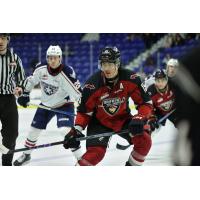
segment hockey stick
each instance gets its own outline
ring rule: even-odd
[[[160,124],[172,114],[176,109],[174,109],[171,111],[160,119],[159,119],[157,123]],[[121,150],[125,150],[131,146],[130,144],[128,145],[122,145],[118,143],[116,144],[116,148]]]
[[[32,105],[42,109],[48,110],[53,112],[62,114],[70,116],[76,116],[76,114],[64,111],[56,109],[41,105],[30,103],[27,105]]]
[[[4,146],[0,144],[0,153],[1,152],[4,154],[16,153],[18,152],[27,151],[33,149],[45,148],[48,147],[62,144],[66,143],[63,140],[61,141],[50,143],[44,144],[33,147],[27,147],[14,150],[10,150],[8,149]],[[79,138],[76,138],[76,141],[80,141],[92,139],[98,138],[111,136],[119,134],[128,133],[128,130],[123,130],[119,132],[109,132],[93,135],[88,136]],[[2,152],[1,149],[3,150]]]

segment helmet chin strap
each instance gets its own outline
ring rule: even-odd
[[[115,77],[111,78],[105,78],[106,80],[106,85],[107,85],[112,88],[118,80],[119,76],[118,72]]]
[[[158,91],[162,93],[166,92],[167,88],[168,88],[168,84],[166,84],[166,86],[162,89],[158,89]]]
[[[115,77],[111,78],[107,78],[105,79],[109,82],[113,82],[118,79],[118,73]]]

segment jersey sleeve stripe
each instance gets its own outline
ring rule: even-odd
[[[66,73],[61,72],[61,73],[63,76],[72,87],[74,90],[74,92],[75,90],[77,94],[80,95],[81,95],[81,92],[75,87],[73,83],[65,74]]]

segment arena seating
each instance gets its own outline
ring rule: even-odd
[[[106,46],[116,46],[120,49],[122,57],[122,61],[123,65],[125,65],[145,49],[145,46],[143,40],[139,38],[132,41],[127,40],[127,34],[119,34],[121,33],[113,34],[100,34],[100,40],[92,42],[92,44],[89,42],[81,42],[81,38],[85,35],[81,33],[58,33],[60,34],[53,33],[49,34],[35,33],[27,33],[25,34],[20,34],[12,37],[11,42],[11,46],[14,50],[21,58],[26,71],[27,75],[31,74],[34,63],[37,63],[38,59],[38,47],[41,46],[41,59],[42,63],[46,63],[46,51],[49,45],[60,45],[63,51],[65,50],[65,45],[67,45],[69,49],[69,54],[67,58],[67,63],[75,68],[78,77],[82,83],[84,82],[91,73],[91,69],[90,50],[92,45],[93,58],[92,67],[92,73],[98,69],[98,55],[101,49]],[[63,57],[65,60],[65,55]]]
[[[87,78],[91,73],[95,72],[98,68],[98,56],[101,49],[106,46],[116,46],[121,50],[121,55],[122,65],[126,65],[140,54],[146,50],[146,47],[142,37],[136,37],[132,40],[128,39],[128,33],[101,33],[99,41],[88,42],[86,41],[81,41],[84,35],[83,33],[27,33],[25,34],[17,34],[12,36],[11,41],[11,46],[14,50],[21,58],[23,62],[24,67],[28,76],[31,74],[36,63],[40,61],[43,63],[46,63],[46,51],[49,45],[58,45],[62,48],[63,52],[63,56],[64,62],[74,67],[74,68],[81,83],[84,83]],[[200,40],[191,39],[183,45],[169,48],[165,48],[159,49],[159,63],[161,63],[160,67],[164,67],[162,61],[166,54],[170,54],[172,57],[179,58],[191,49],[195,47],[200,44]],[[149,67],[145,66],[145,61],[142,62],[140,67],[134,70],[137,72],[142,68],[146,74],[152,73],[156,67],[154,66]],[[157,61],[157,51],[152,56],[153,60]],[[41,60],[38,60],[39,56],[39,47],[41,47]],[[65,55],[65,49],[66,45],[68,48],[68,56]],[[92,50],[92,61],[91,58],[91,48]]]

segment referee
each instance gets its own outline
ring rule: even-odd
[[[14,90],[16,86],[21,86],[25,78],[25,75],[21,60],[16,54],[11,51],[8,47],[10,39],[10,35],[5,33],[0,33],[0,120],[2,127],[1,132],[3,145],[9,149],[15,150],[16,141],[18,134],[18,113],[15,96],[14,95]],[[12,166],[13,154],[2,154],[2,166]]]

